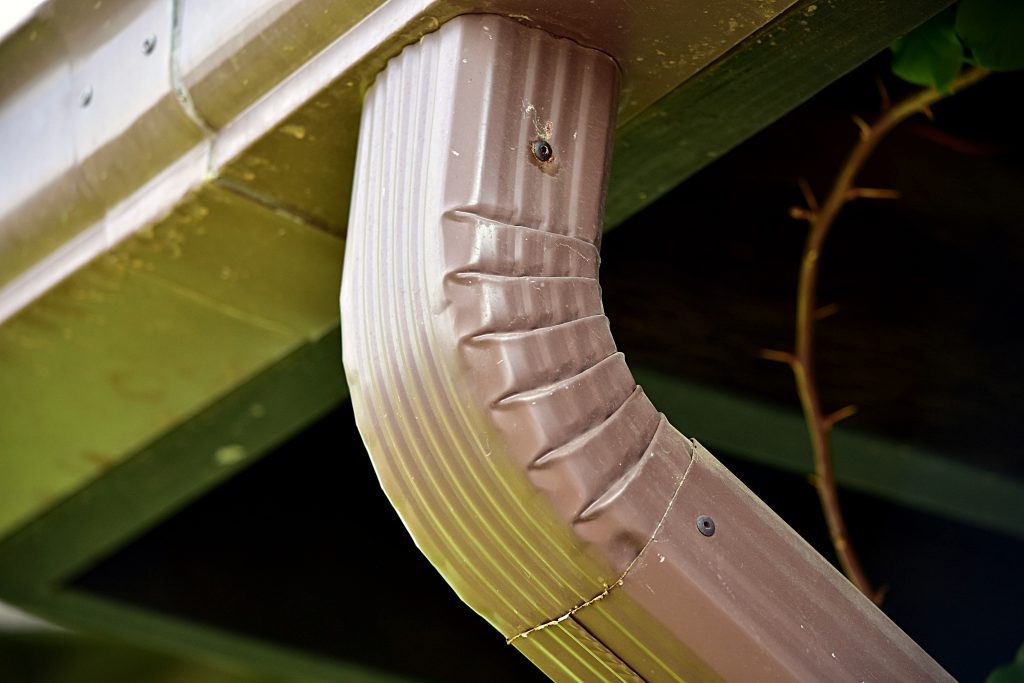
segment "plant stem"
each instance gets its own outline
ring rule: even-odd
[[[861,136],[841,167],[823,204],[818,209],[811,196],[806,214],[810,227],[804,249],[798,288],[795,351],[786,358],[792,368],[812,444],[815,471],[814,480],[833,544],[843,571],[859,590],[877,603],[882,597],[872,586],[851,543],[838,499],[832,457],[830,433],[835,422],[851,413],[853,409],[844,409],[828,416],[823,411],[815,371],[814,357],[816,317],[815,312],[820,253],[836,217],[847,202],[862,196],[886,196],[884,192],[856,190],[853,184],[860,171],[881,140],[902,121],[917,113],[930,113],[930,106],[948,96],[981,80],[989,72],[973,67],[959,75],[948,92],[929,89],[918,91],[889,107],[875,123],[870,126],[859,121]]]

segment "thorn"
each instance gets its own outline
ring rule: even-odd
[[[806,479],[807,483],[816,489],[818,488],[819,484],[819,478],[817,474],[812,472],[807,474]]]
[[[796,206],[792,206],[789,210],[789,215],[792,219],[799,220],[803,220],[812,223],[817,219],[817,213],[804,207]]]
[[[820,321],[837,313],[841,309],[837,303],[830,303],[815,310],[815,319]]]
[[[881,606],[890,588],[889,584],[885,584],[880,586],[874,591],[873,595],[869,596],[873,603],[877,606]]]
[[[833,428],[835,424],[857,413],[857,407],[854,405],[849,405],[826,416],[822,419],[822,428],[827,431],[829,431]]]
[[[935,121],[935,115],[933,111],[929,105],[926,104],[921,106],[921,112],[931,121]]]
[[[876,75],[875,77],[875,81],[880,97],[880,101],[881,111],[884,113],[888,111],[891,107],[891,99],[884,82],[880,76]]]
[[[962,137],[933,125],[929,123],[912,123],[906,127],[912,134],[958,153],[970,156],[985,157],[991,157],[1004,156],[1010,153],[1010,148],[1006,146]]]
[[[880,188],[850,188],[846,194],[847,201],[860,198],[881,199],[897,199],[902,196],[899,190]]]
[[[762,349],[758,354],[761,358],[772,361],[784,363],[791,366],[797,364],[797,359],[792,353],[784,351],[778,350]]]
[[[819,205],[813,191],[805,178],[800,178],[798,181],[798,185],[802,193],[806,203],[810,210],[815,212],[819,209]]]
[[[860,138],[862,141],[869,138],[872,130],[869,124],[862,118],[856,115],[851,115],[852,120],[856,124],[860,131]]]

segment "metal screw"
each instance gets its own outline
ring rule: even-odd
[[[84,108],[88,106],[91,102],[93,97],[93,90],[92,86],[86,86],[82,91],[80,95],[80,106]]]
[[[152,53],[155,48],[157,41],[156,35],[151,35],[145,39],[142,45],[144,54],[148,55]]]
[[[714,520],[709,515],[699,515],[696,520],[696,526],[700,533],[707,537],[714,535],[716,528]]]
[[[532,152],[537,159],[542,162],[548,162],[553,156],[553,150],[549,142],[540,138],[532,143]]]

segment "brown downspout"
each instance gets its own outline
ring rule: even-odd
[[[497,16],[475,15],[457,18],[392,60],[367,95],[362,124],[341,298],[344,357],[356,418],[383,487],[419,546],[461,597],[554,679],[589,681],[951,681],[934,661],[697,443],[681,435],[658,413],[635,382],[610,334],[597,281],[603,198],[619,80],[616,66],[605,54]]]

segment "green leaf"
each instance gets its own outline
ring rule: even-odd
[[[986,679],[986,683],[1024,683],[1024,668],[1016,664],[1013,664],[1001,667],[989,675]]]
[[[1024,3],[1019,0],[962,0],[957,9],[954,29],[966,47],[970,49],[978,65],[994,71],[1004,71],[1024,68]]]
[[[954,13],[950,10],[946,10],[918,27],[892,44],[893,55],[892,70],[897,76],[917,85],[934,87],[940,90],[949,90],[953,80],[960,70],[965,58],[963,47],[954,30]]]
[[[1024,683],[1024,645],[1022,645],[1018,652],[1014,662],[1008,665],[1000,667],[991,673],[986,679],[986,683]]]

